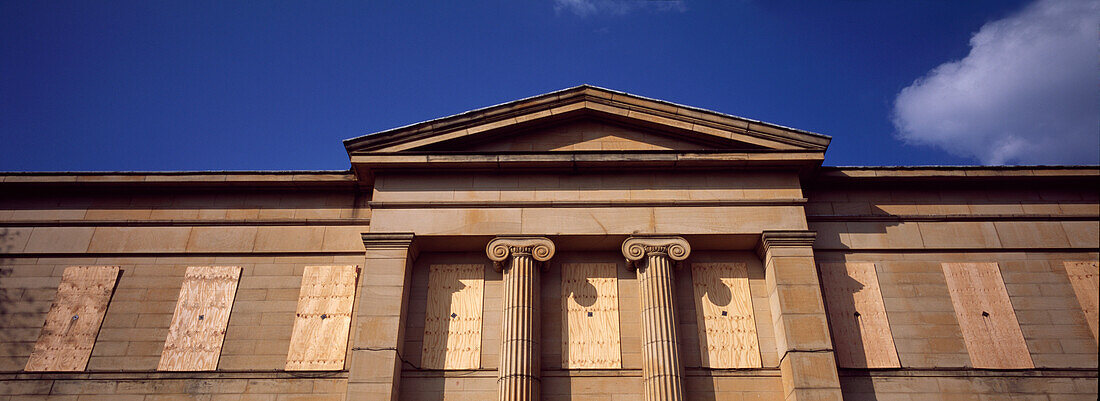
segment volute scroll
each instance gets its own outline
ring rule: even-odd
[[[549,260],[554,256],[556,249],[554,243],[546,237],[496,237],[487,244],[486,251],[487,256],[493,263],[497,271],[501,271],[507,267],[513,256],[529,256],[536,261],[541,262],[545,262]]]
[[[654,255],[668,257],[671,261],[677,262],[685,260],[690,254],[691,248],[687,240],[679,236],[637,236],[627,238],[622,245],[622,252],[628,264],[635,268],[645,262],[647,256],[652,256]]]

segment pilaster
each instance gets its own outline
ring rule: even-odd
[[[417,255],[413,233],[362,233],[365,249],[364,278],[360,284],[356,314],[353,328],[347,393],[346,400],[398,400],[402,359],[403,353],[405,320],[410,288],[411,267]]]
[[[816,234],[811,231],[764,231],[758,252],[765,267],[766,285],[771,306],[785,399],[789,401],[802,400],[842,400],[837,370],[812,247]]]

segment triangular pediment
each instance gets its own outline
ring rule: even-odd
[[[625,124],[597,118],[581,118],[557,123],[529,128],[521,131],[500,133],[496,135],[482,135],[439,142],[413,149],[420,151],[470,152],[479,153],[524,152],[616,151],[699,151],[713,149],[735,149],[732,145],[738,145],[742,149],[760,149],[754,145],[711,140],[697,135],[687,135],[664,132],[650,128],[633,127]]]
[[[347,140],[344,145],[350,155],[435,152],[505,153],[514,152],[663,151],[686,152],[706,150],[801,151],[825,151],[830,140],[827,136],[715,112],[585,85]]]

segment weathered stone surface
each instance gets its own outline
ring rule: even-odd
[[[81,400],[482,400],[495,398],[634,401],[646,399],[758,400],[915,399],[1096,399],[1097,343],[1063,265],[1097,260],[1100,225],[1097,167],[964,167],[820,168],[829,137],[588,86],[584,86],[348,141],[352,171],[330,172],[97,173],[0,173],[0,398]],[[817,269],[818,263],[874,263],[888,321],[902,368],[895,370],[836,369]],[[1035,370],[999,371],[973,370],[941,268],[941,263],[997,263]],[[22,374],[67,266],[119,265],[122,269],[85,372]],[[354,265],[361,268],[345,370],[306,374],[283,372],[305,265]],[[242,272],[216,372],[155,373],[187,266],[242,266]],[[729,370],[702,368],[691,273],[674,267],[682,259],[684,263],[742,263],[747,267],[749,296],[760,352],[761,369]],[[449,372],[420,369],[430,264],[485,265],[480,369]],[[561,263],[613,263],[616,273],[622,369],[562,370]],[[544,237],[555,244],[554,257],[518,281],[504,265],[498,273],[484,247],[491,239],[504,236]],[[680,254],[625,260],[620,248],[626,238],[656,236],[688,242],[692,251]]]

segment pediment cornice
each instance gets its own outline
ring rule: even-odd
[[[744,118],[586,85],[572,88],[385,131],[343,141],[350,156],[371,154],[421,151],[429,147],[438,148],[440,143],[468,141],[472,138],[491,137],[546,124],[580,118],[599,119],[637,126],[704,142],[737,144],[743,147],[759,150],[794,151],[825,151],[831,139],[827,136]]]

